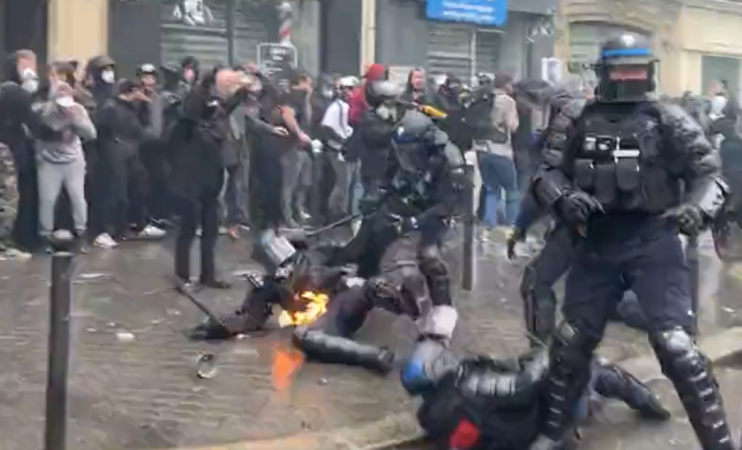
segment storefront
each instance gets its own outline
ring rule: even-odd
[[[724,3],[709,1],[697,6],[690,4],[683,9],[678,22],[677,44],[679,49],[678,59],[682,67],[677,80],[678,91],[687,90],[708,96],[722,84],[732,94],[738,97],[742,94],[742,71],[739,64],[742,59],[742,4]],[[682,33],[681,30],[693,30],[692,33]]]
[[[659,88],[662,93],[677,97],[686,91],[705,95],[720,85],[726,85],[729,92],[739,96],[742,92],[742,69],[739,64],[742,59],[742,3],[719,0],[686,0],[682,3],[659,0],[627,0],[621,8],[613,0],[568,0],[561,4],[558,16],[558,25],[561,32],[555,45],[555,53],[561,58],[578,63],[594,63],[601,41],[624,31],[633,31],[648,37],[659,60]],[[583,75],[587,78],[593,75],[587,70]]]
[[[199,59],[206,69],[218,63],[237,64],[257,61],[257,44],[277,41],[279,24],[278,9],[279,2],[272,0],[155,0],[128,2],[110,0],[110,43],[109,52],[121,67],[124,73],[130,73],[140,64],[147,62],[158,64],[178,62],[186,56],[193,56]],[[299,55],[299,64],[311,72],[316,70],[319,34],[318,19],[319,4],[317,0],[290,1],[293,8],[292,33]]]
[[[532,39],[533,25],[547,14],[553,4],[532,0],[521,2],[474,0],[445,1],[439,0],[429,0],[422,2],[412,2],[401,0],[377,0],[377,33],[376,50],[377,62],[390,66],[392,72],[397,68],[421,67],[427,69],[430,75],[453,73],[467,83],[478,73],[494,73],[498,71],[506,71],[517,77],[527,76],[533,73],[537,60],[551,55],[551,40],[543,46],[543,39]]]

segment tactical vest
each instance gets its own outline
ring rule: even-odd
[[[573,155],[574,161],[565,161],[566,167],[573,166],[573,181],[577,187],[597,198],[606,211],[641,212],[656,214],[678,204],[681,193],[681,182],[669,173],[669,167],[673,164],[665,156],[668,152],[664,149],[660,129],[660,114],[651,104],[647,109],[638,104],[619,113],[607,108],[618,108],[614,105],[594,104],[586,108],[581,118],[581,142]]]

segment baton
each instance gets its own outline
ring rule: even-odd
[[[200,310],[215,324],[221,326],[224,330],[228,330],[226,323],[200,300],[196,298],[194,294],[184,289],[178,289],[178,292],[188,299],[192,303]]]
[[[698,318],[700,295],[700,274],[699,257],[698,253],[699,249],[698,234],[693,234],[688,237],[685,256],[687,264],[690,270],[691,306],[693,316],[692,335],[697,336],[699,331],[698,326]]]
[[[319,228],[306,233],[305,236],[308,237],[313,237],[326,231],[328,231],[337,227],[343,225],[352,221],[360,217],[362,217],[362,213],[357,213],[338,220],[329,224]]]

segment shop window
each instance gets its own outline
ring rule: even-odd
[[[705,55],[702,58],[702,92],[696,94],[705,95],[713,95],[722,90],[739,98],[740,94],[740,60],[735,58]]]

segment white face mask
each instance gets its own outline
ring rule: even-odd
[[[114,71],[109,69],[110,70],[104,70],[101,74],[101,80],[106,83],[111,84],[115,83],[115,75]]]
[[[32,94],[36,93],[37,92],[39,87],[39,83],[38,79],[27,79],[21,83],[21,88]]]
[[[20,75],[21,83],[21,87],[25,90],[30,93],[34,93],[38,91],[39,86],[39,82],[37,74],[32,69],[25,69]]]

